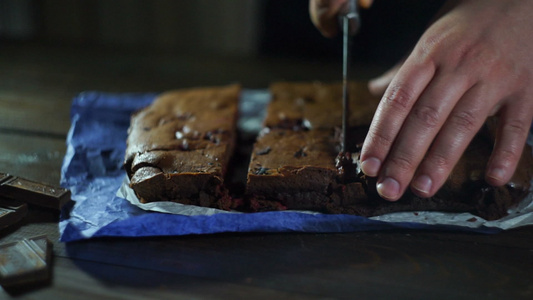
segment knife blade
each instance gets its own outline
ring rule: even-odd
[[[352,149],[348,149],[348,142],[349,138],[348,134],[350,109],[349,104],[349,91],[348,86],[351,45],[351,41],[350,37],[354,36],[357,32],[360,26],[360,18],[357,5],[357,0],[348,0],[341,10],[339,15],[339,19],[343,33],[343,69],[342,73],[343,79],[343,95],[342,101],[343,105],[342,124],[342,139],[341,152],[348,152]]]

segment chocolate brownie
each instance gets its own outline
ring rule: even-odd
[[[507,210],[527,195],[533,172],[533,160],[530,147],[526,146],[521,162],[511,181],[503,187],[492,187],[484,182],[484,173],[494,140],[492,120],[480,131],[455,168],[444,186],[433,198],[420,198],[408,191],[399,201],[389,202],[380,198],[375,190],[375,179],[364,176],[359,167],[359,150],[379,99],[370,96],[364,83],[351,83],[351,101],[352,113],[357,112],[357,121],[350,120],[352,135],[350,149],[355,149],[354,153],[339,154],[340,138],[339,130],[341,110],[340,102],[341,84],[303,83],[278,83],[272,85],[273,99],[264,123],[265,127],[254,146],[248,173],[247,192],[252,210],[313,210],[332,213],[344,213],[371,216],[400,211],[418,211],[429,210],[463,212],[470,212],[490,220],[499,218],[507,214]]]
[[[237,85],[223,87],[201,88],[167,92],[157,97],[151,105],[139,111],[132,116],[128,136],[124,166],[130,179],[130,185],[143,203],[158,201],[170,201],[223,209],[231,209],[232,202],[224,183],[224,178],[228,168],[228,164],[235,147],[238,100],[241,88]]]
[[[287,209],[324,211],[328,206],[341,207],[367,199],[362,182],[343,183],[335,163],[335,159],[339,151],[338,147],[339,141],[334,129],[328,130],[300,130],[296,131],[288,129],[265,129],[259,137],[254,147],[248,174],[247,193],[250,197],[251,208],[256,211],[273,209],[280,210]]]

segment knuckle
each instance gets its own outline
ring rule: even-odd
[[[437,109],[433,107],[425,105],[416,105],[414,109],[413,110],[413,117],[418,121],[422,123],[422,125],[431,128],[438,126],[440,118],[440,115]]]
[[[463,42],[456,46],[454,51],[451,52],[452,57],[450,58],[455,62],[460,65],[464,62],[466,61],[470,61],[474,59],[478,59],[480,57],[481,49],[474,45],[472,45],[468,43]]]
[[[413,98],[414,93],[403,87],[399,86],[392,86],[386,93],[381,101],[395,109],[408,110],[411,102]]]
[[[459,130],[464,133],[469,132],[476,131],[476,130],[478,126],[478,118],[477,118],[475,113],[470,111],[460,111],[460,112],[452,114],[450,120],[451,123],[455,126],[457,130]]]
[[[377,132],[372,132],[368,134],[369,137],[372,143],[373,144],[378,148],[391,147],[389,146],[393,143],[394,139],[393,137],[385,134],[380,131],[375,131]]]
[[[388,159],[390,163],[391,164],[392,164],[394,168],[403,172],[409,173],[414,171],[415,167],[413,160],[408,157],[404,155],[394,155]]]
[[[497,154],[497,158],[496,160],[504,164],[505,165],[511,162],[516,161],[519,159],[519,150],[513,147],[511,147],[507,148],[499,149]]]
[[[418,53],[417,53],[419,57],[427,59],[432,56],[435,54],[434,53],[445,40],[445,36],[444,36],[440,34],[430,34],[425,36],[421,39],[419,44],[417,48]]]
[[[467,73],[471,73],[474,69],[479,76],[489,76],[493,73],[498,74],[499,77],[505,69],[504,62],[500,59],[500,55],[495,51],[490,49],[485,44],[481,43],[472,44],[467,42],[463,42],[456,47],[455,50],[451,52],[449,60],[452,62],[456,69],[460,69]]]
[[[509,119],[511,120],[506,120],[504,124],[502,129],[504,133],[510,133],[518,135],[523,135],[528,133],[529,127],[523,120],[519,119]]]
[[[445,173],[452,169],[452,164],[449,158],[445,154],[441,153],[433,153],[427,157],[426,160],[429,165],[429,166],[433,172],[441,174]]]

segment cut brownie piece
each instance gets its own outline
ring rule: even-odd
[[[249,169],[246,192],[252,210],[289,209],[326,211],[329,207],[344,207],[368,199],[361,182],[350,182],[344,183],[335,161],[339,151],[339,127],[342,121],[342,84],[338,83],[327,84],[319,82],[305,83],[276,82],[269,87],[272,96],[263,125],[264,129],[258,138],[253,150]],[[350,117],[350,123],[361,127],[363,129],[353,129],[360,132],[358,139],[362,141],[366,133],[366,128],[370,123],[374,112],[380,100],[370,94],[364,82],[350,82],[350,104],[354,112]]]
[[[374,111],[379,100],[369,96],[367,91],[361,92],[364,97],[359,97],[356,90],[350,94],[353,111],[361,114],[357,122],[351,121],[352,129],[350,149],[356,149],[354,153],[339,154],[340,137],[338,127],[340,123],[341,107],[339,103],[341,88],[340,84],[299,83],[279,83],[272,85],[273,99],[265,121],[265,128],[255,144],[248,175],[247,192],[252,210],[292,209],[297,210],[314,210],[333,213],[345,213],[369,216],[401,211],[440,211],[471,212],[489,220],[497,219],[507,214],[507,209],[522,199],[528,192],[533,170],[533,160],[530,147],[526,146],[521,162],[511,182],[502,187],[493,187],[485,183],[484,174],[494,141],[491,126],[485,126],[468,148],[443,188],[433,197],[421,199],[408,191],[399,201],[391,202],[381,199],[375,190],[375,179],[364,176],[359,169],[359,150]],[[356,98],[372,102],[358,110]],[[366,85],[359,83],[351,83],[362,91]],[[335,119],[329,121],[328,116]]]
[[[168,92],[161,95],[149,106],[133,115],[128,133],[127,146],[124,165],[130,180],[130,185],[143,203],[157,201],[170,201],[223,209],[231,209],[232,202],[224,185],[224,177],[227,171],[229,161],[235,146],[238,103],[241,88],[237,84],[225,87],[200,88]]]
[[[250,202],[252,210],[288,209],[324,211],[328,206],[342,207],[367,198],[362,183],[358,182],[347,184],[342,184],[335,162],[338,151],[338,136],[333,129],[325,130],[296,131],[284,129],[265,129],[257,140],[252,154],[247,183],[247,193],[252,196]]]

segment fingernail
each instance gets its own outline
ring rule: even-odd
[[[504,170],[500,168],[496,168],[491,170],[488,176],[491,178],[492,178],[499,181],[503,181],[506,175]]]
[[[413,182],[412,187],[417,190],[425,194],[427,194],[431,191],[432,181],[430,177],[426,175],[419,175]]]
[[[399,183],[395,180],[389,177],[386,177],[383,181],[377,184],[377,190],[381,197],[385,198],[387,200],[396,200],[399,196],[400,191],[400,187]]]
[[[381,166],[381,162],[379,159],[372,157],[369,158],[361,162],[361,168],[364,174],[368,176],[375,177],[378,173]]]

